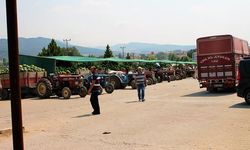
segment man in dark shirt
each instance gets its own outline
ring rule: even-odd
[[[95,110],[91,113],[94,115],[99,115],[100,113],[100,109],[99,105],[98,96],[100,92],[101,88],[100,81],[97,75],[96,71],[96,67],[94,66],[93,65],[90,69],[92,74],[91,83],[90,87],[88,91],[88,94],[91,94],[90,100],[92,107]]]

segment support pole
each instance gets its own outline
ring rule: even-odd
[[[13,145],[13,149],[16,150],[22,150],[24,149],[23,138],[22,111],[20,94],[21,94],[19,78],[19,59],[18,54],[19,56],[18,39],[18,33],[17,12],[17,4],[16,0],[6,0],[7,29],[8,39],[8,45],[9,65],[10,84],[11,94],[11,105],[12,125]]]

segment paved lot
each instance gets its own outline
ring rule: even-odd
[[[136,91],[128,89],[122,90],[116,90],[112,95],[104,94],[100,96],[101,115],[97,116],[90,115],[91,109],[89,100],[89,96],[82,98],[75,96],[69,100],[66,100],[54,98],[42,100],[36,98],[26,99],[22,101],[23,109],[23,122],[26,130],[24,136],[25,148],[29,150],[107,150],[113,149],[126,150],[203,150],[246,150],[250,149],[250,116],[250,106],[246,105],[242,99],[237,97],[235,93],[208,93],[203,89],[199,89],[197,80],[191,79],[187,79],[168,83],[166,82],[146,87],[146,102],[137,102]],[[10,114],[10,101],[0,101],[0,129],[11,127]],[[12,149],[12,136],[0,135],[0,149],[5,150]]]

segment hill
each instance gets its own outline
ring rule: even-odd
[[[36,56],[41,50],[43,47],[47,47],[47,46],[51,41],[52,40],[48,38],[39,37],[35,38],[19,38],[19,46],[20,54]],[[94,55],[99,56],[104,54],[104,50],[95,48],[83,47],[84,46],[69,45],[71,46],[75,46],[79,51],[82,55]],[[8,53],[7,39],[0,39],[0,58],[6,58]],[[65,43],[57,40],[57,45],[61,47],[65,47]]]
[[[127,52],[142,53],[147,53],[152,52],[152,51],[156,53],[159,52],[164,52],[171,51],[182,50],[186,51],[192,49],[196,48],[195,47],[194,45],[182,45],[164,44],[156,44],[146,43],[134,42],[130,42],[132,43],[123,44],[119,44],[112,46],[111,47],[113,51],[121,51],[121,47],[125,47],[125,51]]]

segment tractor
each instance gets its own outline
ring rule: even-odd
[[[52,74],[47,77],[41,78],[38,82],[36,88],[36,90],[38,97],[43,98],[48,98],[51,96],[56,95],[59,97],[63,97],[64,99],[68,99],[73,95],[79,94],[81,98],[82,97],[85,97],[87,94],[87,90],[85,86],[83,86],[82,81],[82,76],[78,75],[64,74],[66,75],[60,74],[62,75],[56,75]]]
[[[102,89],[101,87],[100,94],[102,94],[103,90],[103,88],[106,92],[106,93],[110,94],[113,93],[114,89],[114,85],[113,84],[109,82],[109,76],[106,74],[98,74],[98,78],[100,78],[100,82]],[[88,90],[89,88],[91,83],[91,79],[92,75],[90,74],[86,75],[85,75],[83,80],[83,84]]]

